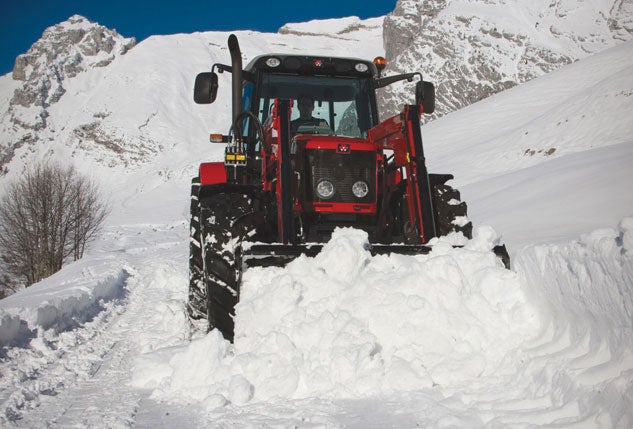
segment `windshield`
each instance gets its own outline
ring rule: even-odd
[[[302,132],[309,132],[323,134],[332,134],[353,137],[366,137],[367,130],[374,125],[374,115],[370,98],[371,88],[369,79],[365,79],[342,77],[327,77],[263,74],[257,113],[263,124],[269,115],[274,99],[278,98],[294,100],[291,115],[291,128],[293,133]]]

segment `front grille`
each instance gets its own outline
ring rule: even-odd
[[[316,202],[348,202],[371,203],[375,202],[375,174],[376,156],[374,152],[366,151],[358,151],[345,154],[341,154],[331,150],[309,150],[306,155],[306,171],[311,172],[308,182],[311,186],[307,193]],[[319,198],[316,192],[316,187],[319,182],[324,179],[328,180],[334,184],[335,192],[331,198],[325,199]],[[352,185],[359,180],[363,180],[369,185],[369,191],[366,197],[357,199],[352,192]]]

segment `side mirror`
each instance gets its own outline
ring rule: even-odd
[[[209,104],[214,102],[216,98],[218,89],[218,75],[214,72],[203,72],[196,75],[194,90],[194,101],[198,104]]]
[[[430,114],[434,112],[435,108],[435,88],[433,83],[425,81],[418,81],[416,85],[415,96],[416,104],[423,106],[423,113]]]

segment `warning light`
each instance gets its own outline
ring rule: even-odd
[[[373,62],[377,69],[379,74],[380,75],[382,71],[386,68],[387,62],[385,58],[383,57],[377,56],[379,57],[374,58]]]

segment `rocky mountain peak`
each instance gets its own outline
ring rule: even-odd
[[[49,115],[49,107],[59,101],[65,93],[69,81],[84,72],[109,65],[118,56],[123,55],[136,45],[135,38],[125,38],[113,30],[92,22],[80,15],[73,15],[65,21],[47,28],[40,39],[33,44],[27,52],[17,56],[11,78],[19,83],[10,100],[6,114],[10,127],[5,126],[5,136],[10,142],[8,146],[0,145],[0,167],[10,161],[16,149],[37,140],[37,133],[47,128],[47,119]]]
[[[57,77],[65,78],[71,78],[90,67],[107,65],[118,55],[124,54],[135,45],[135,38],[126,39],[113,30],[92,22],[80,15],[73,15],[68,20],[45,29],[41,38],[31,46],[27,52],[17,57],[12,74],[13,80],[28,81],[37,78],[48,69],[53,69]]]
[[[16,91],[10,103],[11,107],[39,107],[43,109],[58,101],[65,93],[64,82],[91,68],[105,66],[111,63],[117,55],[123,55],[135,45],[135,38],[124,38],[115,31],[92,22],[80,15],[73,15],[67,20],[46,29],[40,39],[24,54],[17,56],[11,78],[24,83]],[[45,127],[45,115],[39,115],[38,119],[24,122],[17,114],[16,119],[21,120],[22,124],[34,128]]]

